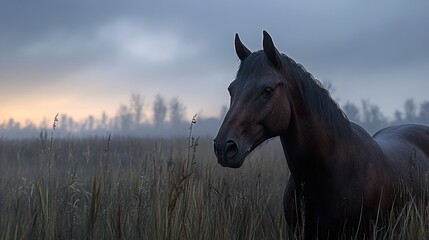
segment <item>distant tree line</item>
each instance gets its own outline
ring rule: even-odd
[[[152,137],[185,136],[188,132],[191,119],[186,118],[186,108],[176,97],[168,101],[160,95],[156,96],[152,106],[146,106],[142,97],[138,94],[132,94],[129,104],[120,104],[115,116],[108,116],[104,111],[99,118],[91,115],[82,120],[78,121],[66,114],[59,115],[55,133],[56,137],[81,136],[104,136],[109,134],[140,137]],[[368,132],[373,133],[386,126],[395,124],[408,123],[416,123],[429,125],[429,101],[425,101],[417,105],[413,99],[407,99],[404,104],[403,109],[396,110],[392,119],[387,118],[378,106],[366,100],[362,101],[360,107],[354,103],[348,102],[341,107],[350,120],[357,123],[365,128]],[[46,119],[38,125],[32,122],[28,121],[23,124],[16,121],[12,118],[0,124],[0,137],[13,138],[22,138],[38,136],[42,132],[52,131],[53,128],[54,114],[52,120]],[[197,124],[193,130],[195,135],[202,136],[214,136],[218,129],[227,110],[227,106],[223,106],[219,116],[206,118],[199,116],[197,119]],[[153,113],[146,117],[145,113]]]
[[[401,124],[406,123],[414,123],[426,125],[429,125],[429,101],[425,101],[417,105],[413,99],[409,99],[405,101],[402,110],[397,110],[394,112],[393,119],[388,119],[377,105],[373,104],[366,100],[361,101],[361,108],[351,102],[347,102],[342,108],[350,120],[364,127],[368,132],[373,133],[389,125]]]
[[[132,94],[129,104],[120,104],[116,113],[114,116],[109,116],[103,111],[99,117],[91,115],[79,121],[66,114],[59,114],[54,134],[58,137],[79,136],[104,136],[110,134],[140,137],[152,137],[183,136],[188,133],[191,120],[186,118],[186,107],[180,102],[178,98],[173,98],[168,101],[160,95],[156,96],[152,106],[145,105],[143,97],[139,94]],[[54,114],[51,119],[46,118],[38,125],[28,120],[23,124],[16,121],[12,118],[0,124],[0,137],[13,138],[22,138],[38,136],[42,133],[53,130]],[[208,118],[198,117],[198,126],[194,128],[194,133],[202,135],[213,135],[219,126],[221,116]],[[153,113],[146,117],[145,113]]]

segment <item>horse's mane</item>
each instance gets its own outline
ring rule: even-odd
[[[287,64],[289,68],[288,69],[299,88],[302,96],[309,110],[312,114],[317,115],[319,119],[331,134],[336,137],[348,137],[351,132],[351,124],[344,112],[340,108],[336,101],[332,99],[328,90],[324,88],[321,82],[313,77],[302,65],[297,63],[291,58],[283,54],[282,55],[283,63]]]

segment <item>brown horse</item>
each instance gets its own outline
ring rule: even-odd
[[[235,39],[235,49],[241,63],[235,79],[228,88],[231,98],[230,107],[217,136],[214,140],[214,149],[219,162],[223,167],[239,168],[248,154],[260,144],[271,137],[280,136],[288,166],[291,174],[284,193],[284,212],[288,225],[293,228],[304,223],[304,235],[306,239],[317,239],[336,238],[346,225],[354,229],[372,221],[381,213],[389,211],[395,198],[397,186],[404,185],[412,190],[425,186],[429,167],[429,128],[421,125],[402,125],[385,128],[372,137],[361,127],[349,121],[343,112],[331,98],[329,92],[300,65],[284,54],[280,54],[274,45],[270,35],[264,31],[263,38],[263,51],[252,52],[244,46],[236,34]]]

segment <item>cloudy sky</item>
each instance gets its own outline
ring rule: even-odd
[[[328,1],[163,1],[99,1],[95,0],[39,1],[1,1],[0,6],[0,123],[11,117],[23,122],[28,119],[39,123],[44,115],[52,118],[57,112],[66,113],[78,119],[91,114],[98,117],[104,109],[111,116],[115,114],[120,103],[127,103],[132,93],[138,93],[144,96],[147,112],[151,109],[152,100],[158,93],[168,99],[176,97],[186,105],[188,114],[201,113],[206,116],[218,115],[222,106],[230,102],[226,89],[233,79],[238,65],[233,46],[233,37],[236,31],[251,50],[261,49],[262,29],[270,32],[279,50],[302,64],[319,80],[331,82],[335,89],[333,96],[343,104],[347,101],[359,103],[363,98],[379,105],[388,116],[395,110],[401,108],[405,99],[412,97],[418,102],[429,99],[429,1],[368,0],[354,1],[336,0]]]

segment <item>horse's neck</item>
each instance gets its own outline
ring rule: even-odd
[[[296,182],[309,180],[316,181],[321,181],[326,179],[334,171],[357,165],[363,168],[368,160],[359,153],[362,149],[368,148],[377,147],[375,141],[363,130],[366,134],[351,128],[351,123],[344,116],[330,97],[311,79],[300,79],[300,74],[292,76],[286,71],[286,76],[291,79],[295,79],[295,81],[288,81],[289,100],[291,108],[291,117],[287,132],[280,136],[285,154],[291,174]],[[315,107],[311,108],[309,104],[321,104],[321,100],[326,107],[325,109]],[[361,145],[361,149],[355,147]]]
[[[326,167],[328,159],[332,159],[331,152],[330,150],[336,146],[333,146],[331,141],[326,141],[329,139],[321,136],[320,132],[312,131],[310,126],[305,129],[300,129],[300,126],[290,126],[287,135],[281,136],[281,141],[288,165],[292,176],[296,182],[306,181],[310,178],[314,179],[318,175],[323,172]],[[306,125],[305,121],[300,124]]]
[[[354,129],[351,136],[336,138],[329,134],[319,123],[304,119],[294,119],[287,134],[280,137],[287,161],[291,174],[295,181],[306,184],[312,181],[318,184],[327,180],[333,180],[332,176],[352,177],[341,173],[349,172],[353,174],[362,170],[368,167],[368,162],[372,159],[381,158],[381,152],[376,142],[362,129]],[[369,150],[363,158],[362,149]]]
[[[328,128],[324,126],[318,118],[308,113],[302,112],[301,113],[293,114],[288,131],[285,135],[281,136],[282,144],[288,164],[290,170],[294,180],[298,182],[302,181],[307,182],[311,180],[318,182],[324,179],[334,171],[337,166],[346,164],[344,161],[357,161],[356,159],[348,158],[344,153],[355,153],[357,150],[355,146],[356,141],[373,141],[372,138],[359,140],[359,137],[352,136],[334,135],[330,133]]]

